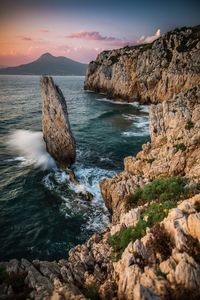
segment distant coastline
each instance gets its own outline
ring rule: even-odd
[[[87,66],[87,64],[84,64],[70,59],[62,56],[57,56],[59,57],[54,56],[49,53],[45,53],[36,60],[30,63],[17,66],[13,67],[6,67],[0,68],[0,75],[42,75],[46,74],[54,76],[84,76],[86,72]]]

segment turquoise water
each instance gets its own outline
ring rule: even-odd
[[[101,230],[109,222],[109,215],[101,197],[98,183],[100,179],[111,176],[123,169],[123,158],[128,155],[135,155],[140,149],[142,144],[148,140],[148,118],[147,109],[143,106],[113,103],[106,100],[104,95],[83,91],[84,77],[54,77],[55,82],[60,86],[67,101],[69,116],[73,132],[77,142],[77,161],[74,167],[77,175],[81,182],[81,189],[89,190],[95,195],[91,203],[85,203],[77,196],[76,189],[73,185],[69,183],[67,174],[56,166],[53,161],[44,150],[41,131],[41,102],[38,76],[0,76],[0,175],[0,260],[7,260],[12,258],[45,259],[52,260],[67,256],[67,251],[72,247],[86,240],[93,232]]]

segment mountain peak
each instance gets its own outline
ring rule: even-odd
[[[54,56],[50,53],[48,52],[43,54],[39,57],[42,58],[53,58]]]
[[[43,74],[56,75],[85,75],[87,65],[72,60],[66,57],[57,56],[53,56],[52,54],[47,52],[47,53],[42,54],[38,59],[30,63],[14,67],[0,69],[0,74],[33,75],[39,75]]]

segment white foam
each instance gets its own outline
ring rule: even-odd
[[[147,132],[140,132],[126,131],[128,132],[123,132],[122,135],[128,137],[134,137],[143,136],[147,136],[150,134]]]
[[[99,101],[106,102],[118,105],[133,105],[133,103],[125,102],[127,101],[122,102],[124,101],[118,101],[112,100],[105,98],[99,98],[95,100]]]
[[[86,221],[82,224],[81,230],[84,231],[90,230],[95,231],[101,230],[108,224],[109,220],[109,214],[107,209],[102,198],[99,187],[99,181],[105,177],[109,177],[114,176],[115,172],[103,169],[96,167],[86,167],[82,164],[75,164],[75,173],[81,184],[76,185],[69,181],[69,176],[63,171],[59,170],[53,171],[44,177],[43,182],[47,189],[55,191],[60,196],[63,201],[60,208],[61,213],[67,218],[71,218],[76,215],[81,214]],[[80,192],[85,192],[88,191],[95,197],[90,201],[88,202],[78,197]],[[73,196],[74,193],[77,194],[77,198]]]
[[[125,119],[130,120],[132,121],[138,119],[136,118],[138,117],[133,114],[122,114],[122,115]]]
[[[23,162],[27,160],[24,158],[24,157],[20,156],[12,159],[8,159],[5,161],[10,162],[16,161]]]
[[[28,130],[14,130],[9,136],[7,144],[12,150],[15,154],[20,155],[20,160],[24,162],[24,164],[34,164],[35,167],[39,167],[43,169],[44,170],[50,168],[56,167],[55,161],[53,159],[46,150],[45,143],[43,139],[42,132],[35,132]],[[18,156],[15,160],[19,159],[19,157]],[[22,160],[21,158],[22,156],[23,158]]]
[[[120,105],[129,105],[134,107],[141,111],[149,113],[148,112],[148,105],[143,105],[138,102],[131,102],[121,101],[117,101],[105,98],[100,98],[96,99],[96,100],[110,103]]]

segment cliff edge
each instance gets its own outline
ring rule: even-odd
[[[137,101],[144,103],[157,103],[173,98],[174,94],[185,91],[200,83],[200,25],[193,27],[185,27],[180,29],[176,29],[167,33],[152,43],[122,48],[108,51],[104,51],[98,55],[95,61],[90,62],[87,70],[85,82],[85,89],[105,93],[108,98],[119,99],[132,102]]]
[[[200,155],[200,84],[184,90],[170,99],[149,107],[150,117],[150,128],[151,142],[144,145],[136,157],[125,158],[125,170],[111,179],[104,179],[100,184],[101,191],[106,204],[112,215],[112,223],[101,233],[96,233],[82,245],[78,245],[69,251],[68,258],[53,262],[36,260],[30,261],[25,259],[0,262],[0,299],[73,300],[118,300],[167,300],[200,299]]]

